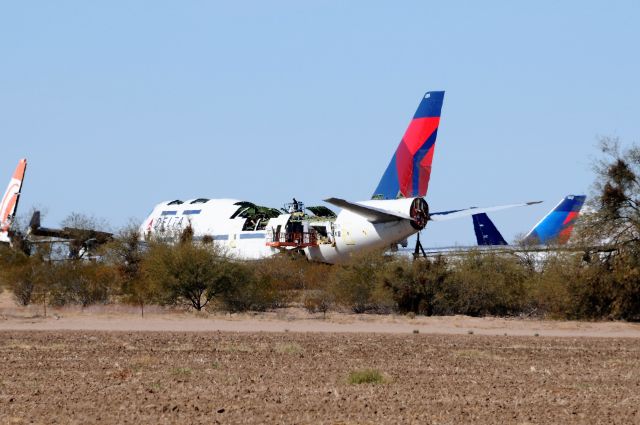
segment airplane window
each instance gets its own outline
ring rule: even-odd
[[[209,202],[208,201],[211,199],[203,198],[199,198],[191,202],[191,204],[196,204]]]
[[[183,201],[179,200],[175,200],[170,202],[166,205],[178,205],[183,204]]]

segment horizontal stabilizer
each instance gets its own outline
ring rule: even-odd
[[[398,212],[389,211],[374,207],[351,202],[337,198],[329,198],[324,200],[325,202],[330,203],[364,217],[372,223],[381,223],[404,220],[408,220],[413,221],[412,217]]]
[[[491,212],[510,208],[528,206],[541,203],[543,201],[533,201],[529,202],[488,207],[472,207],[464,209],[430,213],[429,219],[433,221],[442,221],[464,217],[476,214]]]

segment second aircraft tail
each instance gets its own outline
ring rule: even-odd
[[[26,170],[27,163],[27,159],[21,159],[18,164],[4,194],[3,194],[0,205],[0,240],[4,241],[8,241],[8,233],[16,213],[22,186]]]
[[[507,243],[492,221],[489,218],[486,213],[480,213],[472,216],[477,243],[479,246],[498,245],[507,245]]]
[[[527,245],[537,245],[555,243],[562,245],[567,243],[572,233],[574,225],[578,217],[586,198],[584,195],[568,195],[539,222],[534,227],[525,237],[522,241]],[[478,245],[484,246],[491,245],[508,245],[494,224],[486,214],[474,214],[473,219],[474,229]]]
[[[543,244],[556,243],[561,245],[566,244],[572,233],[576,221],[579,215],[586,198],[584,195],[568,195],[538,223],[534,227],[525,237],[523,241],[527,244]]]

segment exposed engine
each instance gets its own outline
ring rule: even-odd
[[[427,202],[422,198],[415,198],[411,204],[410,211],[410,215],[412,219],[411,224],[416,230],[422,230],[426,226],[429,219],[429,208]]]

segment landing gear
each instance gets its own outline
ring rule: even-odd
[[[419,259],[422,253],[422,257],[426,257],[426,253],[421,243],[420,238],[420,232],[418,232],[417,235],[416,243],[415,248],[413,255],[414,259]]]

